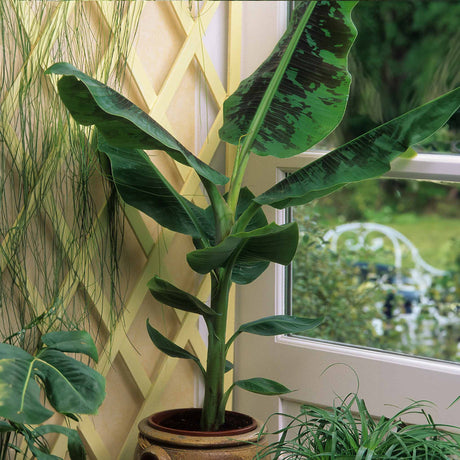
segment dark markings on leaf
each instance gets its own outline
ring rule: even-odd
[[[315,8],[280,85],[272,107],[267,114],[264,123],[253,146],[253,151],[263,155],[266,154],[266,145],[271,143],[275,139],[284,139],[286,150],[297,150],[300,137],[306,138],[309,133],[299,132],[296,121],[307,116],[314,125],[311,107],[308,104],[308,94],[319,93],[314,95],[326,106],[343,105],[344,92],[348,91],[349,75],[341,60],[337,66],[329,62],[345,58],[355,34],[349,26],[340,9],[333,6],[336,2],[319,2]],[[229,100],[225,107],[227,111],[226,118],[234,118],[235,126],[227,128],[246,133],[274,73],[279,64],[294,33],[296,27],[292,27],[289,34],[284,37],[272,54],[259,68],[258,78],[243,81],[233,101]],[[298,24],[309,2],[303,2],[294,12],[293,24]],[[289,123],[279,120],[280,113],[293,121]],[[335,58],[325,60],[324,53],[334,54]],[[235,110],[240,116],[236,117]]]

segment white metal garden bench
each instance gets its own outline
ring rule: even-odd
[[[447,316],[442,316],[438,310],[435,303],[429,296],[429,289],[432,283],[433,277],[446,275],[448,272],[435,267],[423,260],[414,244],[405,236],[396,230],[385,225],[374,223],[348,223],[336,227],[325,234],[324,239],[330,243],[330,249],[337,252],[339,240],[343,243],[346,249],[353,252],[361,250],[376,251],[384,247],[385,239],[391,241],[394,258],[394,278],[391,283],[385,285],[385,281],[376,280],[387,287],[393,289],[401,294],[407,299],[411,298],[409,311],[403,309],[393,313],[401,319],[405,319],[407,326],[407,337],[412,343],[419,342],[429,346],[434,345],[431,322],[437,323],[437,329],[441,330],[448,325],[453,325],[457,327],[460,322],[460,317],[453,313]],[[423,307],[428,308],[429,317],[422,326],[423,333],[416,332],[417,320]],[[403,269],[403,258],[406,254],[411,258],[412,262],[408,277],[404,276]],[[460,354],[460,341],[458,347]]]
[[[404,279],[402,270],[403,260],[403,254],[408,253],[412,259],[413,265],[410,270],[411,285],[414,286],[423,296],[431,285],[433,276],[444,276],[447,272],[432,266],[423,260],[414,244],[405,236],[396,230],[388,226],[376,223],[368,223],[349,223],[338,226],[330,230],[325,234],[324,239],[330,242],[330,246],[333,251],[337,250],[339,239],[349,236],[344,241],[345,246],[348,250],[355,251],[363,249],[372,251],[376,251],[383,248],[385,237],[391,242],[393,247],[395,276],[395,287],[400,288],[408,283]]]

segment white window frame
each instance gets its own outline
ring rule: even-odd
[[[413,158],[398,158],[392,162],[390,171],[381,177],[395,179],[418,180],[460,183],[460,155],[434,153],[419,153]],[[275,337],[275,342],[293,345],[305,348],[340,352],[345,355],[375,359],[379,361],[397,362],[408,365],[418,365],[425,368],[435,370],[442,370],[451,369],[453,365],[460,368],[460,364],[441,361],[423,357],[416,357],[383,350],[375,350],[347,344],[333,343],[325,341],[284,335]],[[286,303],[286,268],[276,263],[276,275],[277,297],[275,314],[286,314],[288,309]],[[292,165],[286,168],[278,167],[276,171],[277,182],[281,181],[287,174],[294,172],[301,167],[326,155],[327,151],[312,150],[297,156],[298,165]],[[280,225],[286,223],[286,215],[285,210],[276,210],[276,222]],[[460,393],[460,380],[459,382],[459,395]]]

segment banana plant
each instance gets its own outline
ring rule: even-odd
[[[234,365],[225,359],[230,345],[242,333],[270,336],[305,331],[318,325],[321,320],[278,315],[243,324],[227,342],[226,333],[229,291],[233,282],[242,285],[250,283],[260,276],[271,262],[288,265],[297,249],[298,231],[296,223],[281,225],[267,222],[263,205],[280,209],[306,203],[337,190],[345,184],[377,177],[389,170],[391,161],[440,128],[460,106],[460,89],[455,90],[372,130],[297,171],[257,197],[242,184],[250,155],[289,157],[305,151],[329,134],[341,120],[346,106],[351,78],[347,69],[347,56],[357,33],[350,16],[356,2],[298,2],[287,30],[270,55],[252,75],[244,80],[224,104],[224,121],[219,133],[222,140],[238,146],[232,174],[229,179],[199,160],[154,120],[118,93],[67,63],[55,63],[46,73],[62,75],[57,84],[60,97],[75,120],[82,125],[94,125],[98,136],[98,148],[109,159],[111,176],[123,201],[143,212],[168,229],[191,236],[196,249],[187,255],[187,261],[193,270],[211,278],[211,297],[209,305],[155,275],[147,286],[157,300],[173,308],[202,315],[208,329],[208,353],[206,363],[202,363],[195,355],[173,343],[147,322],[147,329],[151,339],[158,348],[170,356],[194,360],[203,374],[205,390],[201,424],[203,430],[218,430],[224,420],[225,403],[231,390],[224,391],[224,374]],[[206,209],[197,206],[177,192],[149,159],[144,149],[161,149],[175,160],[192,168],[199,177],[207,194],[209,205]],[[275,381],[255,377],[234,382],[232,386],[263,394],[281,394],[290,390]],[[227,194],[219,191],[226,183]]]
[[[68,437],[68,449],[71,460],[82,460],[86,457],[82,442],[77,431],[67,427],[53,424],[43,424],[55,413],[41,403],[41,387],[43,387],[48,401],[57,412],[78,421],[78,414],[94,414],[103,401],[105,394],[105,379],[89,366],[64,353],[81,353],[97,361],[98,357],[95,345],[90,335],[84,331],[56,331],[41,336],[41,345],[35,354],[31,354],[19,347],[0,342],[0,415],[4,420],[0,420],[0,434],[7,438],[13,434],[21,434],[24,438],[28,448],[37,460],[51,460],[60,458],[48,453],[47,445],[43,441],[43,436],[49,433],[59,433]],[[19,446],[9,446],[19,451]],[[30,426],[40,424],[37,428]]]

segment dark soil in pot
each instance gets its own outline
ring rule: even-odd
[[[225,422],[217,432],[211,432],[201,431],[200,427],[201,409],[178,409],[165,411],[152,415],[148,421],[149,425],[159,430],[172,433],[205,436],[210,436],[226,434],[231,434],[233,435],[246,433],[252,430],[256,427],[256,423],[252,417],[241,413],[230,411],[226,411],[225,416]]]

